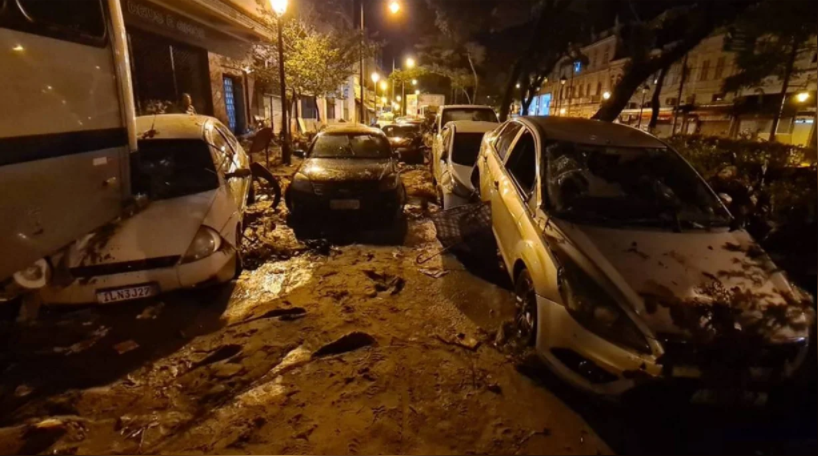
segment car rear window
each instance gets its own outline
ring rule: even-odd
[[[419,127],[415,126],[387,126],[382,129],[387,137],[408,137],[416,135],[419,131]]]
[[[138,144],[139,151],[136,157],[136,163],[133,168],[133,193],[145,194],[152,200],[161,200],[190,195],[218,188],[219,182],[209,145],[202,140],[186,139],[153,139],[149,140],[140,140]]]
[[[483,137],[483,133],[455,133],[454,142],[452,150],[452,161],[458,164],[470,166],[474,165],[477,159]]]
[[[442,122],[441,126],[445,126],[448,122],[455,121],[481,121],[498,123],[498,120],[496,114],[491,108],[476,108],[474,109],[464,108],[462,109],[447,109],[443,111],[442,118]]]
[[[385,136],[381,135],[364,133],[339,133],[337,134],[323,134],[317,137],[308,155],[311,158],[368,159],[391,158],[391,150],[388,142]]]

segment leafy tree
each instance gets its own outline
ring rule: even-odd
[[[373,57],[379,52],[381,44],[362,38],[360,32],[343,27],[327,27],[322,31],[313,26],[316,22],[304,13],[304,15],[283,20],[284,67],[287,87],[299,95],[322,96],[333,93],[355,73],[362,51],[365,58]],[[274,86],[279,84],[279,58],[277,41],[257,43],[252,50],[252,68],[257,80]],[[268,12],[264,12],[269,27],[276,31],[279,22]]]
[[[750,9],[742,15],[731,29],[725,42],[725,48],[736,52],[735,62],[739,71],[725,80],[723,91],[731,92],[761,84],[767,77],[774,76],[782,80],[781,105],[782,110],[786,100],[786,95],[791,79],[811,69],[795,66],[799,59],[806,54],[812,55],[815,51],[815,45],[809,40],[816,35],[814,22],[818,11],[818,4],[813,0],[793,0],[785,2],[766,0]],[[774,114],[769,140],[773,142],[781,114],[781,109]]]
[[[625,107],[636,90],[651,76],[680,59],[719,27],[731,22],[751,4],[746,0],[700,0],[696,1],[676,1],[674,6],[669,8],[651,20],[642,21],[636,13],[631,15],[621,29],[622,44],[618,54],[629,59],[622,77],[613,89],[611,98],[603,103],[598,111],[592,118],[605,121],[613,121]]]

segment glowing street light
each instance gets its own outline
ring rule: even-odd
[[[397,99],[398,102],[402,101],[402,98],[399,94],[396,99]]]
[[[521,86],[520,83],[517,83],[516,86],[517,89],[520,89]]]
[[[398,13],[400,11],[401,7],[400,3],[396,0],[394,0],[390,2],[389,6],[389,10],[393,15]]]
[[[797,93],[796,100],[801,103],[805,102],[809,99],[809,95],[810,96],[808,92],[802,92],[798,94]]]
[[[416,80],[418,79],[412,79],[412,84],[413,86],[417,86],[418,81]]]
[[[565,107],[564,109],[563,107],[562,110],[561,108],[559,112],[560,114],[561,115],[565,115],[566,111]]]
[[[416,63],[415,59],[411,57],[410,57],[406,59],[406,67],[409,69],[411,69],[415,67]]]
[[[605,91],[602,96],[603,99],[605,100],[609,100],[611,96],[611,93],[609,91]]]
[[[282,35],[283,23],[282,19],[287,10],[288,4],[288,0],[270,0],[271,6],[276,15],[277,25],[277,33],[279,61],[280,96],[282,103],[281,143],[282,161],[285,165],[289,165],[291,161],[291,156],[289,142],[289,123],[287,119],[287,111],[283,103],[287,100],[286,96],[285,63],[283,50],[284,48]]]
[[[386,80],[382,80],[384,81],[381,81],[380,88],[384,91],[386,91],[388,87],[388,84]]]
[[[420,94],[420,90],[418,89],[415,90],[415,95],[419,95]]]
[[[372,78],[373,83],[377,84],[381,77],[380,76],[377,72],[373,72],[371,75],[371,80]]]

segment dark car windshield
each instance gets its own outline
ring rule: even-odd
[[[481,121],[498,123],[498,120],[496,114],[491,108],[463,108],[461,109],[445,109],[442,114],[442,122],[441,126],[445,126],[448,122],[455,121]]]
[[[161,200],[194,194],[218,188],[219,183],[209,145],[202,140],[186,139],[154,139],[138,141],[139,151],[133,173],[133,193],[145,194],[152,200]]]
[[[308,156],[311,158],[338,158],[385,159],[391,157],[391,150],[386,138],[380,135],[357,133],[352,134],[344,133],[345,134],[338,133],[336,134],[323,134],[318,137],[314,143]]]
[[[383,127],[383,131],[387,137],[411,137],[417,135],[419,132],[419,127],[410,125],[403,125],[399,126],[394,125],[390,126]]]
[[[476,163],[484,133],[455,133],[452,151],[452,161],[458,164],[472,166]]]
[[[696,228],[725,225],[729,224],[729,216],[716,197],[692,168],[673,151],[663,148],[627,148],[585,145],[567,142],[554,142],[546,145],[546,164],[544,181],[549,205],[554,213],[563,217],[611,224],[679,227],[686,224]]]

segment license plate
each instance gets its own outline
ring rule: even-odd
[[[360,200],[354,199],[347,200],[330,200],[330,209],[337,210],[356,210],[360,209]]]
[[[122,302],[138,299],[153,297],[159,294],[159,289],[157,284],[150,284],[148,285],[134,286],[130,287],[100,291],[97,292],[97,297],[98,303],[103,304]]]
[[[761,407],[767,404],[768,394],[764,392],[737,390],[726,390],[700,389],[693,394],[690,400],[692,404],[715,405],[735,405],[748,407]]]

